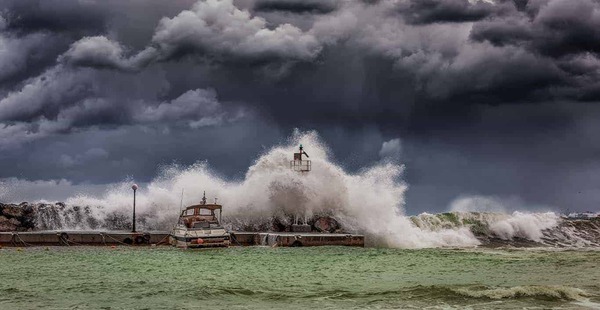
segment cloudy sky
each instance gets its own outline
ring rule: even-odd
[[[550,207],[559,210],[599,210],[600,194],[600,0],[230,0],[3,0],[0,4],[0,178],[2,182],[32,187],[55,184],[54,193],[98,188],[131,177],[143,183],[152,179],[161,165],[205,160],[226,178],[241,178],[254,159],[268,148],[285,140],[295,128],[318,131],[331,150],[337,163],[352,172],[388,157],[399,158],[406,166],[408,213],[445,210],[453,200],[468,194],[517,201],[520,208]]]

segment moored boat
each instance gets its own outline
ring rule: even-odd
[[[185,208],[181,213],[177,223],[171,232],[170,237],[170,243],[174,246],[182,248],[222,247],[227,247],[230,243],[230,234],[222,227],[221,223],[222,205],[216,204],[207,204],[205,194],[200,204],[192,205]]]

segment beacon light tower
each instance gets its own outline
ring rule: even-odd
[[[138,186],[137,184],[133,184],[131,188],[132,188],[133,192],[133,211],[132,228],[132,232],[136,232],[136,214],[135,210],[136,204],[136,192],[138,188]]]
[[[298,152],[294,153],[294,159],[290,163],[290,168],[294,171],[303,173],[311,171],[311,161],[307,159],[303,159],[303,155],[309,158],[309,155],[303,150],[303,146],[300,144]],[[298,211],[293,216],[293,223],[290,227],[290,231],[295,232],[311,232],[312,227],[306,223],[306,217],[303,217]],[[300,219],[303,219],[303,224],[300,224]]]
[[[303,160],[302,157],[304,155],[308,158],[309,158],[308,154],[303,150],[303,147],[301,143],[299,147],[299,152],[294,153],[294,158],[290,163],[290,168],[294,171],[302,172],[306,172],[311,171],[311,161],[309,160]]]

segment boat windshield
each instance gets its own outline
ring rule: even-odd
[[[199,215],[211,215],[214,213],[211,210],[202,208],[199,208]]]
[[[221,228],[221,226],[217,223],[212,223],[205,221],[194,222],[192,229],[214,229]]]

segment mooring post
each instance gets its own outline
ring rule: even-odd
[[[138,188],[137,184],[133,184],[132,186],[133,192],[133,211],[132,228],[132,232],[136,232],[136,214],[135,210],[136,204],[136,192]]]

